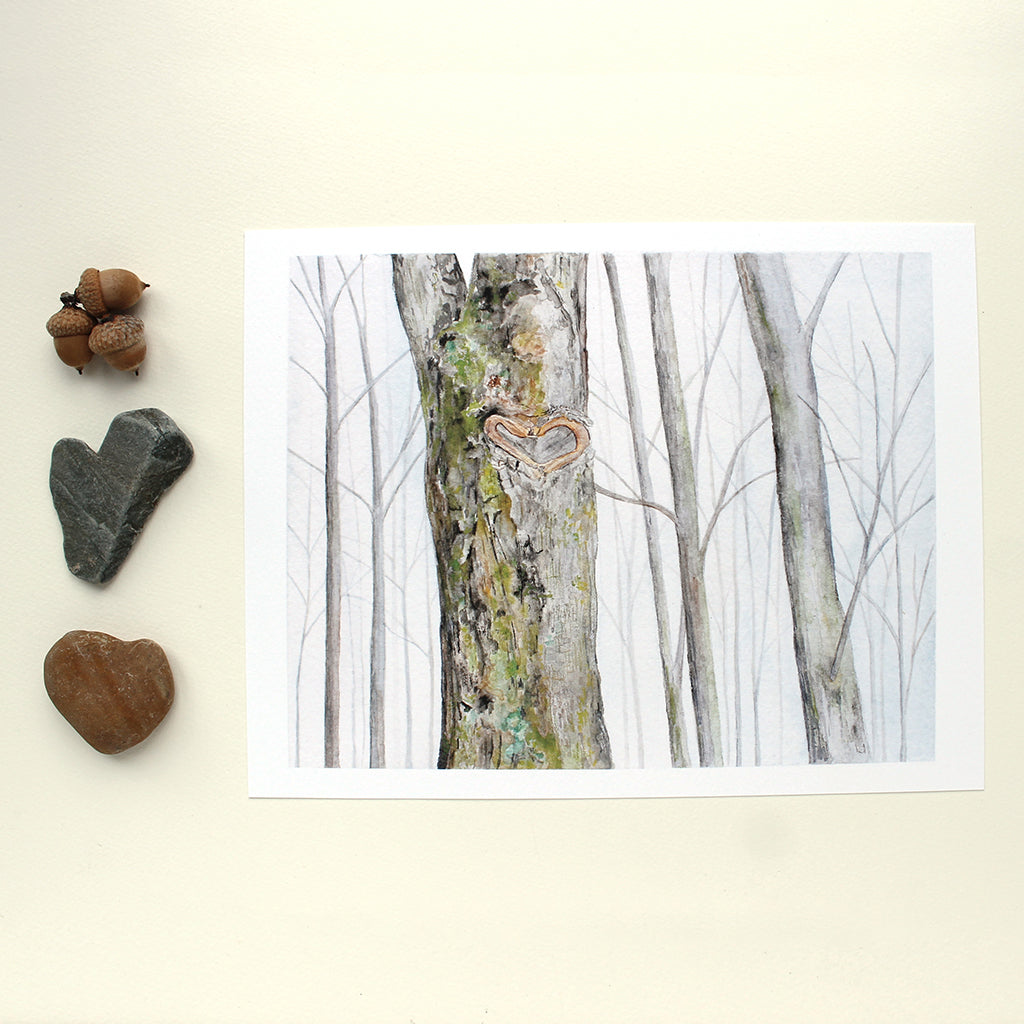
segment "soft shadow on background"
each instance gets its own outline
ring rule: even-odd
[[[513,7],[235,4],[147,2],[6,4],[1,14],[0,133],[3,149],[0,263],[5,327],[3,554],[6,634],[0,704],[0,1019],[15,1022],[443,1022],[680,1020],[1002,1022],[1019,1018],[1022,984],[1017,624],[1021,573],[1017,460],[1022,142],[1018,118],[1024,14],[1007,0],[980,3],[694,4],[586,11],[528,0]],[[982,793],[530,803],[249,800],[246,795],[242,478],[243,230],[254,228],[403,224],[714,220],[976,222],[977,228],[987,562],[987,789]],[[64,435],[97,444],[118,411],[162,407],[193,440],[196,461],[161,504],[116,580],[99,590],[67,573],[47,484],[50,448]],[[41,659],[55,640],[75,627],[158,640],[173,664],[179,696],[167,720],[144,745],[114,760],[94,753],[57,715],[42,689]],[[62,367],[42,326],[84,267],[131,267],[153,285],[143,302],[150,352],[139,378]]]

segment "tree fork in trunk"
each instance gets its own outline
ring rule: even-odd
[[[781,254],[737,254],[735,260],[751,332],[768,392],[776,457],[777,490],[785,570],[790,596],[795,650],[809,758],[812,763],[869,761],[869,753],[852,653],[847,647],[835,672],[832,665],[845,618],[836,587],[825,465],[822,451],[816,385],[811,356],[811,344],[818,317],[841,261],[834,267],[805,323],[800,323],[784,258]]]
[[[671,476],[686,635],[686,646],[691,692],[695,713],[701,765],[723,765],[722,742],[710,622],[704,581],[693,458],[684,400],[670,297],[668,272],[669,254],[644,254],[645,266],[660,403]]]
[[[638,482],[644,522],[662,674],[663,690],[668,730],[671,762],[673,767],[688,767],[690,762],[687,745],[681,685],[674,670],[669,630],[668,609],[663,563],[653,508],[654,494],[647,455],[647,445],[642,416],[642,411],[615,259],[612,254],[604,254],[604,261],[612,303]]]

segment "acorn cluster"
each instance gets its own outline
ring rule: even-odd
[[[148,285],[132,272],[122,269],[100,270],[89,268],[84,271],[74,292],[65,292],[61,295],[62,309],[49,318],[45,327],[53,339],[57,353],[63,362],[81,372],[96,353],[117,369],[136,372],[147,354],[143,320],[126,312],[138,302]]]

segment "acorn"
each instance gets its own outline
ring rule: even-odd
[[[83,367],[94,357],[89,345],[90,334],[96,325],[96,320],[85,310],[75,304],[74,295],[66,292],[60,296],[64,307],[48,319],[46,329],[53,338],[57,354],[64,363],[76,369],[81,375]]]
[[[101,319],[91,332],[88,342],[89,347],[93,353],[103,356],[109,364],[120,370],[136,370],[146,356],[146,344],[143,321],[137,317],[126,313],[113,313]]]
[[[143,282],[132,272],[122,269],[98,270],[94,268],[87,268],[81,275],[79,284],[74,294],[76,299],[89,313],[98,318],[110,312],[120,312],[128,309],[140,299],[144,290],[150,286]]]

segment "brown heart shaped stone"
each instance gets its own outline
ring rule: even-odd
[[[167,714],[174,697],[174,681],[167,658],[160,645],[149,639],[125,641],[101,632],[75,629],[57,641],[46,655],[43,670],[45,688],[55,707],[91,746],[104,754],[116,754],[134,746],[150,735]]]

